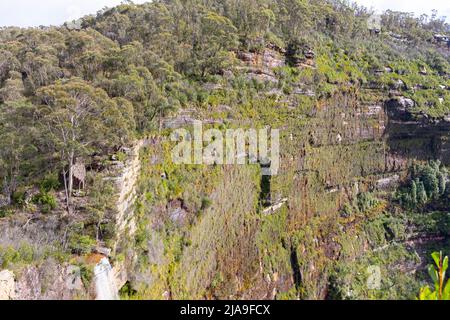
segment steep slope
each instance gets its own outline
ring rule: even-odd
[[[125,4],[56,28],[27,29],[9,28],[0,29],[0,177],[5,184],[0,195],[0,268],[0,297],[22,299],[116,298],[118,289],[122,298],[145,299],[408,299],[416,297],[431,249],[448,250],[449,202],[448,180],[450,121],[449,51],[435,33],[449,32],[443,20],[420,21],[407,14],[388,12],[381,16],[381,31],[367,24],[372,15],[366,9],[326,0],[235,1],[167,0],[138,5]],[[178,165],[173,163],[171,133],[178,128],[191,129],[195,120],[201,120],[205,129],[280,129],[280,172],[272,177],[263,176],[260,164],[230,165]],[[374,286],[368,285],[369,270],[378,270],[381,278]]]

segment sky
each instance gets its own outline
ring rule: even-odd
[[[434,9],[438,10],[439,17],[443,16],[447,17],[446,21],[450,22],[450,0],[355,0],[353,1],[368,8],[372,8],[381,13],[382,12],[388,9],[395,11],[412,12],[417,16],[419,16],[424,13],[430,15],[432,10]]]
[[[65,22],[77,19],[85,15],[95,13],[106,6],[110,7],[121,3],[121,0],[0,0],[0,26],[11,26],[30,27],[44,25],[59,25]],[[399,11],[413,12],[417,15],[424,13],[431,14],[431,9],[437,9],[441,16],[447,16],[447,21],[450,21],[450,0],[353,0],[356,2],[379,11],[383,11],[389,9]],[[141,3],[146,2],[146,0],[134,0],[135,3]]]
[[[11,26],[30,27],[44,25],[60,25],[67,21],[75,20],[88,14],[93,14],[105,7],[112,7],[121,3],[121,0],[0,0],[0,26]],[[134,0],[133,3],[143,3],[149,0]]]

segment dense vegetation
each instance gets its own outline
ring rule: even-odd
[[[417,101],[417,109],[433,116],[447,115],[450,110],[448,91],[438,86],[448,86],[449,62],[445,55],[432,47],[433,33],[447,31],[448,26],[435,16],[417,19],[404,13],[388,12],[382,16],[383,35],[368,40],[367,18],[371,15],[365,8],[354,6],[350,7],[338,1],[288,1],[227,1],[218,3],[213,1],[158,1],[144,5],[124,4],[62,27],[34,29],[3,28],[0,33],[1,45],[0,82],[2,161],[3,194],[10,199],[22,184],[37,182],[38,176],[50,172],[54,173],[69,170],[76,158],[95,153],[106,154],[115,147],[125,145],[138,135],[158,127],[157,119],[176,108],[209,103],[211,93],[201,87],[201,82],[218,81],[216,77],[235,64],[234,53],[240,50],[258,51],[270,45],[285,48],[293,61],[307,48],[313,48],[317,55],[317,70],[290,75],[291,70],[280,70],[281,86],[286,92],[299,75],[319,86],[321,95],[330,94],[346,83],[363,84],[377,82],[390,87],[402,80],[407,94]],[[389,37],[388,32],[400,33],[407,45],[401,46]],[[69,172],[64,173],[70,198],[72,178]],[[394,71],[380,75],[374,71],[383,70],[386,65]],[[427,89],[418,91],[413,89],[417,84]],[[430,70],[422,75],[421,70]],[[240,102],[245,97],[236,97]]]

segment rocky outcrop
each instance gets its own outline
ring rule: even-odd
[[[140,173],[141,163],[139,155],[142,148],[150,144],[151,139],[144,139],[137,142],[128,152],[128,158],[119,172],[114,178],[108,178],[115,182],[116,189],[118,193],[116,197],[116,209],[114,213],[114,217],[116,232],[116,240],[114,243],[113,254],[114,254],[122,238],[132,236],[135,232],[137,227],[133,213],[134,205],[136,198],[136,184]]]
[[[38,265],[30,265],[23,268],[16,274],[6,270],[0,272],[0,299],[35,300],[60,300],[89,299],[95,297],[100,300],[107,300],[118,299],[118,291],[128,280],[128,272],[126,263],[117,263],[113,266],[109,263],[108,256],[115,253],[116,249],[121,246],[123,240],[133,236],[136,229],[134,214],[134,202],[136,198],[136,184],[141,168],[141,163],[139,155],[142,148],[150,143],[151,139],[143,139],[136,143],[133,148],[125,150],[129,158],[123,163],[114,161],[110,179],[114,181],[117,190],[116,207],[112,213],[116,234],[112,248],[97,247],[95,255],[102,258],[96,261],[85,261],[89,265],[93,264],[94,276],[92,286],[83,283],[80,267],[68,264],[63,264],[51,258]],[[18,238],[31,243],[35,242],[43,245],[62,241],[64,228],[60,217],[51,215],[45,219],[37,219],[32,223],[24,217],[24,222],[3,221],[2,228],[2,244],[6,245],[15,243]]]
[[[72,300],[78,298],[88,297],[89,295],[82,282],[80,268],[76,266],[68,265],[62,265],[50,260],[40,267],[30,266],[21,271],[20,275],[14,285],[15,289],[14,299],[19,300]]]
[[[435,119],[424,116],[420,114],[413,114],[411,110],[415,104],[413,100],[401,97],[387,102],[386,107],[387,113],[389,117],[388,125],[385,132],[386,140],[392,153],[398,157],[421,160],[429,160],[438,159],[447,166],[450,162],[450,122],[444,117],[441,119]]]
[[[402,96],[389,100],[387,103],[387,108],[388,114],[391,120],[397,120],[404,121],[413,120],[412,110],[415,106],[415,102],[411,99]]]
[[[263,210],[262,213],[264,215],[270,215],[275,213],[283,207],[288,201],[288,200],[289,199],[285,198],[268,207]]]
[[[15,297],[15,288],[14,275],[11,271],[7,270],[4,270],[0,272],[0,300],[13,300]]]
[[[262,52],[238,52],[238,58],[243,62],[243,66],[237,69],[241,71],[244,71],[249,79],[255,79],[261,81],[278,82],[278,79],[275,77],[274,68],[281,67],[285,65],[285,58],[282,53],[274,49],[267,48]]]
[[[409,160],[433,158],[450,159],[450,148],[448,140],[450,118],[437,123],[419,121],[413,117],[414,101],[402,96],[384,102],[376,99],[362,103],[356,93],[344,92],[322,102],[308,114],[307,120],[287,116],[286,125],[289,138],[282,141],[282,168],[279,175],[271,180],[270,198],[281,199],[270,207],[261,206],[260,181],[255,181],[255,173],[248,168],[230,168],[225,171],[225,178],[209,192],[214,206],[195,211],[181,199],[165,199],[149,211],[153,215],[167,216],[173,229],[189,229],[188,244],[180,254],[175,277],[185,288],[176,292],[177,283],[168,286],[166,277],[157,287],[159,272],[168,263],[165,242],[167,234],[149,224],[147,231],[152,232],[143,245],[146,249],[143,253],[151,268],[137,270],[135,261],[137,256],[134,239],[139,218],[135,213],[135,203],[139,195],[137,185],[142,168],[141,149],[152,144],[152,139],[143,139],[127,151],[128,159],[124,162],[115,161],[114,181],[117,192],[112,218],[115,231],[111,251],[104,248],[96,249],[100,259],[94,262],[94,277],[90,296],[83,284],[79,267],[54,263],[41,267],[27,266],[15,283],[12,274],[0,272],[0,298],[13,299],[72,299],[76,297],[94,297],[99,300],[118,300],[118,290],[128,282],[135,286],[155,287],[159,297],[183,297],[183,289],[193,297],[203,298],[219,275],[233,281],[222,283],[221,293],[216,289],[216,297],[275,298],[277,292],[286,291],[301,279],[307,284],[315,287],[308,292],[309,297],[324,297],[327,275],[321,268],[336,260],[340,249],[334,241],[334,235],[326,230],[312,230],[296,250],[285,238],[274,239],[272,234],[283,234],[284,228],[303,231],[316,226],[310,223],[316,216],[334,226],[342,206],[362,191],[392,188],[399,183]],[[273,49],[267,49],[261,53],[242,53],[240,57],[249,77],[270,81],[276,79],[273,68],[285,65],[283,54]],[[191,125],[195,118],[189,114],[182,114],[162,122],[162,126],[168,130]],[[299,85],[291,94],[315,97],[314,89]],[[253,243],[262,230],[261,225],[267,230],[267,243]],[[126,257],[120,262],[110,263],[108,257],[120,254]],[[274,88],[269,94],[286,98],[284,91]],[[305,59],[314,60],[314,52],[304,51]],[[272,261],[264,261],[266,256],[275,255],[281,255]],[[268,246],[255,251],[257,245]],[[168,179],[165,172],[160,179]],[[257,259],[261,268],[255,268]],[[156,172],[157,180],[162,172]]]

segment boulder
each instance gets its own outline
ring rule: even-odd
[[[422,66],[419,71],[420,74],[423,75],[427,75],[428,73],[426,67]]]
[[[370,117],[377,116],[383,111],[383,107],[379,105],[370,105],[372,106],[367,106],[367,112],[366,110],[365,115]]]
[[[376,184],[378,189],[387,189],[393,187],[397,185],[400,179],[401,178],[397,175],[393,175],[393,176],[388,177],[377,180]]]
[[[174,200],[169,203],[168,208],[167,207],[170,220],[174,223],[181,226],[187,223],[188,216],[189,214],[185,207],[184,208],[183,201],[181,200]]]
[[[208,91],[213,91],[223,89],[223,86],[221,84],[215,83],[207,83],[203,85],[203,88]]]
[[[280,54],[274,50],[266,49],[263,54],[263,67],[268,69],[272,69],[278,67],[284,66],[285,62],[284,61],[284,57],[280,56]]]
[[[410,98],[400,97],[398,100],[399,104],[403,107],[401,108],[409,109],[413,108],[415,106],[415,102],[411,99]]]
[[[309,49],[305,49],[307,50],[304,50],[304,55],[306,59],[314,59],[315,57],[315,52]]]
[[[293,94],[309,96],[310,97],[315,97],[316,95],[316,94],[312,89],[308,88],[296,88],[293,90]]]
[[[391,86],[392,89],[398,90],[402,90],[406,88],[406,84],[400,79],[396,79],[398,80],[395,80]]]
[[[176,129],[188,126],[193,124],[195,120],[195,119],[192,118],[188,116],[181,116],[176,118],[164,119],[163,122],[163,128],[166,129]]]
[[[65,271],[65,276],[66,274],[65,281],[65,285],[68,290],[82,291],[84,289],[82,280],[81,275],[81,271],[80,267],[71,265],[70,264]]]
[[[396,120],[407,121],[412,120],[413,116],[412,115],[412,109],[415,107],[415,103],[412,99],[401,96],[392,99],[387,102],[387,108],[390,119]]]
[[[447,43],[450,39],[450,37],[447,36],[442,34],[435,34],[434,37],[435,40],[440,43],[440,42],[444,42]]]
[[[94,252],[102,255],[106,257],[112,256],[111,255],[112,250],[109,248],[104,247],[100,246],[99,246],[94,249]]]
[[[170,219],[175,223],[180,224],[178,225],[183,225],[185,224],[188,213],[187,211],[180,207],[174,209],[169,212]]]
[[[238,58],[245,62],[249,63],[253,63],[255,60],[256,53],[246,52],[239,52],[238,54]]]

